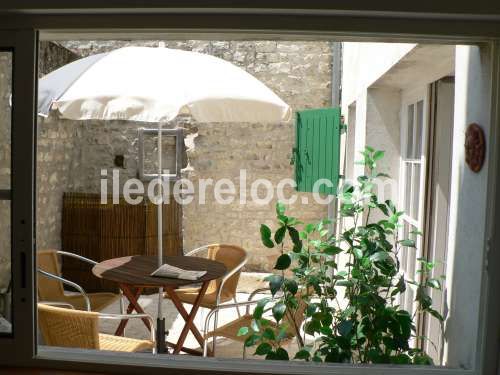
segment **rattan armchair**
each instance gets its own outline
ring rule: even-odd
[[[70,304],[76,309],[90,311],[101,311],[108,306],[120,298],[120,312],[124,313],[123,304],[123,300],[121,294],[117,294],[104,292],[92,293],[86,293],[81,286],[69,280],[64,279],[61,275],[60,271],[59,256],[65,256],[75,258],[92,266],[98,263],[97,262],[73,253],[63,251],[51,250],[42,250],[37,252],[38,280],[38,297],[40,301],[61,302]],[[79,294],[69,294],[65,292],[63,284],[76,290]]]
[[[247,252],[242,248],[236,245],[218,244],[212,244],[197,248],[184,255],[189,256],[195,256],[206,251],[208,260],[209,259],[221,262],[227,267],[227,273],[221,278],[210,282],[210,283],[200,305],[211,310],[215,310],[214,329],[217,327],[218,311],[217,307],[224,303],[232,301],[237,302],[236,297],[238,283],[242,269],[247,261]],[[176,290],[176,293],[183,303],[193,304],[199,294],[200,288],[184,288]],[[241,315],[238,308],[235,303],[234,306],[239,316]],[[164,296],[168,299],[168,294]]]
[[[242,354],[244,360],[246,357],[246,348],[244,344],[249,335],[237,335],[242,327],[250,327],[254,316],[250,312],[250,307],[257,304],[261,299],[253,299],[258,293],[269,292],[268,287],[256,290],[250,294],[247,301],[220,305],[210,311],[205,320],[204,337],[203,356],[207,356],[207,347],[209,338],[213,338],[213,350],[215,349],[216,337],[224,337],[239,342],[243,345]],[[300,330],[305,318],[305,312],[307,305],[300,292],[296,295],[298,299],[298,306],[294,311],[286,310],[284,319],[288,326],[285,341],[290,341],[295,338],[299,342],[304,342],[300,335]],[[209,331],[210,322],[211,318],[221,310],[229,308],[237,308],[239,307],[246,307],[246,313],[237,319],[216,328],[212,331]],[[269,328],[277,328],[277,324],[273,321],[265,319]]]
[[[51,346],[126,352],[138,352],[150,350],[155,354],[155,332],[153,319],[148,314],[105,314],[96,312],[76,310],[72,308],[71,304],[56,302],[50,302],[50,304],[38,303],[38,323],[43,339],[45,345]],[[130,319],[136,318],[146,319],[150,322],[151,332],[150,340],[142,340],[99,333],[99,321],[103,319],[111,319],[115,320]]]

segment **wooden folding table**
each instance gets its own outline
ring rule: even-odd
[[[193,333],[199,344],[203,348],[203,337],[193,322],[210,282],[223,276],[228,271],[222,263],[204,258],[184,256],[165,256],[162,262],[187,270],[206,270],[206,274],[196,282],[201,283],[200,292],[193,304],[191,311],[188,313],[176,293],[176,289],[182,286],[193,284],[193,281],[170,278],[155,277],[149,276],[158,266],[158,258],[153,256],[128,256],[119,258],[110,259],[97,264],[93,267],[92,271],[97,277],[116,282],[129,302],[126,313],[130,315],[134,310],[138,313],[145,313],[138,301],[141,294],[145,288],[163,288],[174,304],[185,322],[177,343],[166,343],[174,348],[173,354],[177,354],[181,351],[192,354],[201,354],[194,350],[183,346],[189,330]],[[125,319],[120,322],[115,334],[122,335],[129,320]],[[143,319],[144,323],[148,329],[152,329],[147,319]]]

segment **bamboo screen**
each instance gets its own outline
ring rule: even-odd
[[[101,204],[99,194],[77,193],[65,193],[63,197],[62,230],[62,250],[72,252],[84,256],[99,262],[107,259],[132,255],[157,255],[157,207],[145,198],[142,204],[130,205],[121,197],[118,204],[112,204],[111,196],[107,204]],[[170,202],[163,205],[163,246],[165,255],[182,255],[182,208],[173,198]],[[90,267],[81,262],[65,257],[62,268],[64,277],[79,284],[88,292],[103,291],[117,291],[117,286],[113,283],[101,280],[92,275]]]

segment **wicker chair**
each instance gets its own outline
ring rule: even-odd
[[[152,318],[146,314],[104,314],[95,312],[83,311],[53,306],[46,304],[38,303],[38,325],[42,335],[45,345],[51,346],[76,348],[113,351],[136,352],[151,350],[154,354],[155,350],[155,346],[154,342],[155,338],[154,326]],[[132,318],[148,319],[152,328],[150,340],[141,340],[99,333],[99,319],[130,319]],[[55,303],[59,305],[69,306],[65,303]]]
[[[247,263],[247,252],[242,248],[234,245],[218,244],[211,244],[193,250],[184,255],[189,256],[193,256],[205,252],[207,253],[207,258],[213,260],[223,263],[227,269],[227,273],[221,278],[210,282],[205,295],[202,300],[200,306],[213,310],[220,306],[223,303],[231,301],[237,302],[236,299],[237,288],[242,268]],[[183,303],[193,304],[199,293],[200,288],[184,288],[176,290],[176,293]],[[217,325],[217,317],[218,310],[215,310],[214,329]],[[240,314],[238,306],[234,306],[239,316]],[[164,297],[168,298],[167,293]]]
[[[250,307],[260,301],[252,299],[258,294],[270,290],[266,288],[256,290],[250,294],[248,301],[221,305],[214,309],[208,314],[205,322],[203,356],[207,356],[207,344],[209,338],[213,338],[214,346],[216,337],[225,337],[243,344],[243,360],[246,356],[246,348],[244,345],[245,340],[249,337],[250,334],[237,336],[241,327],[250,327],[254,316],[250,312]],[[287,329],[285,341],[289,341],[295,338],[299,339],[300,330],[305,318],[305,311],[307,307],[305,300],[301,296],[300,292],[296,294],[298,301],[298,306],[294,311],[286,310],[284,319],[287,324]],[[216,328],[212,331],[208,331],[210,324],[210,320],[219,310],[236,307],[246,307],[246,313],[235,320]],[[268,327],[273,328],[277,328],[277,324],[273,321],[265,319],[268,323]]]
[[[75,258],[92,265],[98,264],[96,262],[76,254],[62,251],[50,250],[42,250],[37,252],[38,278],[38,297],[40,302],[62,302],[72,305],[75,309],[91,311],[101,311],[105,308],[121,298],[121,294],[107,293],[86,293],[79,285],[61,277],[58,256],[66,256]],[[63,284],[71,287],[77,290],[80,294],[67,294],[64,290]],[[120,312],[123,313],[123,306],[120,302]]]

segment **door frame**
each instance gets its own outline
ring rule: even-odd
[[[34,311],[34,298],[33,257],[34,241],[35,183],[35,149],[37,62],[37,52],[38,40],[37,33],[33,30],[5,31],[0,30],[0,48],[7,50],[12,52],[12,95],[11,140],[11,252],[12,336],[0,339],[0,352],[4,355],[21,360],[28,360],[34,352],[36,339],[35,326],[32,312]]]
[[[454,88],[454,76],[447,76],[433,82],[429,86],[429,104],[428,123],[429,135],[427,139],[428,144],[425,189],[424,211],[425,213],[423,225],[424,230],[423,243],[423,257],[432,262],[431,255],[431,248],[433,239],[432,232],[436,225],[436,219],[434,215],[434,210],[436,201],[434,195],[436,162],[436,143],[435,136],[437,129],[436,119],[438,108],[438,101],[439,91],[438,87],[440,82],[448,83],[452,82]],[[446,302],[445,293],[446,284],[443,280],[441,292],[437,294],[441,300],[436,310],[441,311]],[[428,327],[429,319],[433,319],[428,314],[424,314],[421,321],[421,335],[425,334]],[[441,342],[436,343],[438,353],[442,361],[444,343],[441,336]],[[454,122],[450,123],[450,151],[452,151],[453,145],[453,130]],[[444,259],[447,259],[448,251],[448,232],[449,221],[445,233],[447,246],[444,250]],[[452,164],[450,155],[449,164],[450,184],[451,186],[451,180]],[[447,263],[443,266],[444,271],[441,275],[446,276]],[[449,215],[449,201],[448,203],[448,217]],[[425,346],[427,343],[421,343]]]

